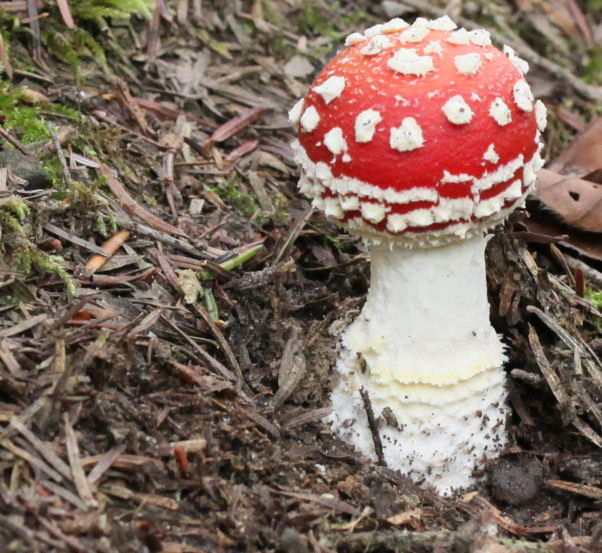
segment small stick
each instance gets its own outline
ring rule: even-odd
[[[23,154],[31,157],[31,153],[25,148],[25,146],[3,128],[0,126],[0,135],[13,145],[13,146]]]
[[[363,387],[359,390],[363,402],[367,417],[369,427],[371,431],[375,450],[378,460],[378,465],[387,467],[384,457],[381,440],[374,415],[370,399],[367,390]]]
[[[102,245],[102,249],[108,253],[109,257],[98,254],[94,254],[89,260],[86,265],[86,271],[91,275],[103,266],[104,264],[125,242],[129,238],[130,232],[126,230],[121,230],[112,236]]]
[[[181,478],[186,479],[190,478],[190,467],[186,452],[182,447],[174,447],[173,453]]]
[[[45,122],[46,127],[51,137],[57,155],[61,166],[64,182],[65,186],[69,186],[71,178],[69,170],[62,148],[58,137],[56,133],[48,121]]]
[[[585,298],[585,278],[583,269],[580,267],[575,267],[574,271],[575,291],[577,295],[581,298]]]

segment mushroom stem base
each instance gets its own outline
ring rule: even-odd
[[[487,240],[485,236],[477,236],[454,244],[419,250],[409,250],[402,248],[372,247],[372,283],[364,309],[343,335],[343,350],[336,368],[339,378],[331,397],[333,410],[330,419],[336,434],[372,459],[376,459],[372,437],[359,391],[364,387],[368,393],[377,422],[387,464],[418,481],[422,479],[444,493],[468,486],[473,482],[472,471],[486,457],[495,457],[506,443],[505,420],[507,416],[503,345],[490,324],[485,275],[484,251]]]

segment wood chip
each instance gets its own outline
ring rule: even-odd
[[[76,436],[70,422],[68,413],[63,413],[63,418],[67,453],[71,469],[72,479],[82,501],[89,507],[95,507],[97,503],[93,495],[84,471],[81,460]]]
[[[602,499],[602,488],[583,484],[559,480],[546,480],[545,484],[551,487],[569,492],[596,500]]]

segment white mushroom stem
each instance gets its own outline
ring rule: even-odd
[[[367,390],[377,422],[387,465],[417,480],[423,479],[443,493],[470,485],[473,481],[472,473],[485,457],[494,457],[505,444],[506,395],[502,365],[505,359],[502,343],[490,324],[486,285],[484,254],[487,237],[480,235],[451,244],[416,250],[393,245],[373,246],[371,250],[372,273],[370,290],[363,310],[343,335],[343,351],[336,368],[339,380],[332,394],[332,413],[329,417],[337,434],[368,457],[376,459],[373,439],[359,392],[362,387]]]

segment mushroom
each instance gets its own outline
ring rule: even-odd
[[[299,135],[292,148],[301,171],[300,188],[327,217],[368,241],[371,259],[371,285],[363,310],[344,332],[329,420],[335,433],[365,455],[376,461],[374,441],[360,392],[366,390],[376,419],[386,464],[419,481],[424,481],[445,494],[474,483],[473,471],[485,458],[495,458],[507,443],[505,420],[507,416],[503,344],[490,323],[485,274],[486,231],[499,224],[525,200],[542,165],[540,135],[545,126],[545,106],[535,98],[523,76],[529,66],[509,48],[495,49],[486,30],[459,30],[448,16],[429,21],[420,17],[412,26],[399,19],[370,29],[369,36],[353,33],[342,51],[323,68],[305,96],[289,113]]]

